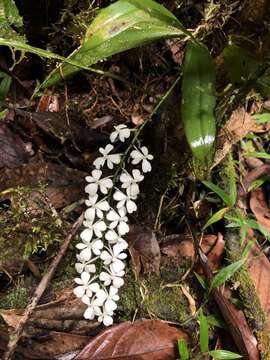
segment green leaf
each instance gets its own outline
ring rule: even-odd
[[[242,266],[245,263],[246,259],[244,258],[235,262],[220,270],[214,277],[212,281],[210,286],[210,290],[211,290],[218,287],[224,283],[236,273]]]
[[[250,228],[260,231],[269,241],[270,239],[270,234],[268,230],[266,229],[255,220],[253,219],[248,219],[247,218],[246,223]]]
[[[231,209],[227,207],[221,209],[212,215],[210,218],[203,227],[203,231],[204,230],[209,226],[219,221],[224,218],[224,215]]]
[[[189,358],[189,353],[186,341],[183,339],[179,339],[178,342],[178,347],[180,358],[182,360],[188,360]]]
[[[208,317],[207,315],[207,319],[208,325],[217,327],[225,329],[227,328],[225,322],[219,318],[218,318],[213,315],[209,315]]]
[[[246,81],[250,79],[255,79],[258,68],[260,63],[256,60],[250,52],[235,44],[230,44],[224,48],[222,53],[225,63],[225,68],[229,76],[230,80],[233,84],[241,84]]]
[[[82,45],[70,55],[68,59],[80,63],[84,66],[90,66],[113,55],[142,45],[149,42],[165,38],[189,36],[191,35],[183,26],[173,14],[164,7],[152,0],[119,0],[101,11],[100,12],[86,31]],[[41,85],[41,88],[52,86],[64,78],[71,76],[78,71],[78,68],[67,64],[62,64],[53,71]]]
[[[228,207],[232,207],[234,204],[232,201],[231,197],[222,189],[218,186],[209,181],[203,180],[202,183],[207,187],[217,194],[223,201]]]
[[[261,177],[260,177],[251,182],[250,186],[248,188],[248,192],[252,191],[252,190],[256,189],[264,184],[268,179],[268,177],[267,176],[263,176]]]
[[[181,118],[184,125],[184,129],[186,138],[193,155],[193,161],[195,176],[200,179],[205,177],[208,173],[213,160],[216,136],[216,121],[214,113],[216,103],[215,82],[215,67],[211,56],[207,47],[197,42],[189,41],[186,50],[183,67],[182,90]]]
[[[257,124],[262,124],[266,123],[270,121],[270,112],[265,113],[257,114],[253,115],[254,119],[255,118]]]
[[[263,152],[248,152],[244,154],[246,155],[245,156],[257,158],[270,159],[270,154]]]
[[[209,355],[216,359],[237,359],[242,358],[242,356],[236,353],[225,350],[211,350],[213,351],[209,351]]]
[[[198,281],[203,288],[203,289],[207,289],[207,282],[205,278],[197,273],[198,272],[193,271],[195,272],[193,272]]]
[[[10,88],[11,83],[13,78],[4,72],[0,71],[0,107],[1,109],[1,105],[2,106],[6,96],[7,95]]]
[[[205,317],[202,311],[201,311],[199,316],[200,330],[200,348],[202,353],[204,353],[208,352],[209,342],[208,329],[208,325],[206,315]]]

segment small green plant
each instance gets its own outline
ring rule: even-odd
[[[209,350],[209,326],[207,318],[201,310],[198,318],[200,326],[199,329],[199,336],[200,352],[203,356],[207,356],[216,359],[238,359],[243,357],[236,353],[230,351],[224,350]],[[180,358],[180,360],[184,360],[193,359],[190,357],[190,353],[186,341],[183,339],[178,340],[178,341],[178,347]]]

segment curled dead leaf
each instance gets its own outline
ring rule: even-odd
[[[176,348],[177,340],[182,338],[188,341],[188,335],[181,330],[174,327],[171,327],[163,321],[155,320],[138,320],[133,323],[129,322],[125,322],[114,326],[106,330],[92,340],[85,347],[76,357],[74,360],[93,359],[142,360],[175,360],[178,354]]]
[[[250,203],[250,207],[258,222],[261,225],[270,233],[270,210],[267,204],[263,190],[261,188],[257,188],[251,192]]]

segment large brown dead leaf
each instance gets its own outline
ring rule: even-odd
[[[192,240],[190,236],[185,236],[177,235],[173,237],[169,235],[168,239],[161,245],[161,252],[169,257],[194,258],[195,254],[194,245]],[[209,234],[203,236],[201,246],[204,252],[207,256],[209,265],[212,270],[217,270],[220,264],[224,250],[225,243],[222,234],[218,233],[218,235],[213,235]]]
[[[217,149],[215,155],[213,168],[219,163],[220,163],[231,150],[233,145],[240,141],[243,138],[251,131],[256,132],[262,132],[267,131],[261,126],[257,124],[255,120],[250,113],[246,112],[247,111],[243,108],[239,108],[232,113],[230,118],[225,125],[221,130],[218,136],[217,145]]]
[[[252,280],[256,289],[257,296],[258,296],[261,306],[264,311],[266,315],[268,330],[270,330],[270,265],[269,261],[256,243],[251,250],[249,254],[248,267],[249,273]]]
[[[127,238],[129,245],[129,251],[131,255],[134,264],[135,270],[139,275],[143,267],[143,272],[146,274],[154,273],[159,274],[160,263],[161,259],[160,248],[155,235],[151,230],[143,226],[133,225],[131,228]]]
[[[177,340],[181,338],[188,340],[186,333],[159,320],[138,320],[133,323],[129,322],[125,322],[110,328],[102,333],[94,339],[78,354],[74,360],[93,359],[142,360],[175,360],[178,354],[176,348]]]
[[[48,163],[38,163],[36,164],[25,164],[12,169],[6,168],[2,169],[0,175],[0,192],[4,190],[21,186],[26,186],[30,187],[37,186],[41,183],[45,183],[49,186],[46,189],[45,194],[55,208],[60,208],[78,200],[84,196],[84,179],[87,174],[81,171],[69,168],[63,165]],[[29,201],[34,202],[36,196],[40,196],[34,191],[30,197],[29,195]],[[2,195],[3,199],[8,198],[12,193],[12,192]]]
[[[5,123],[0,123],[0,168],[5,167],[13,168],[24,163],[28,162],[29,157],[30,159],[31,152],[27,151],[27,147],[26,145],[17,134],[15,134]]]
[[[270,234],[270,210],[267,204],[263,190],[261,188],[257,188],[251,192],[250,203],[250,207],[258,222],[261,225],[267,230],[268,230]]]

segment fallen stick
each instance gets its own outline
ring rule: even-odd
[[[11,360],[14,353],[16,349],[18,343],[22,336],[23,330],[25,325],[39,301],[44,292],[53,276],[61,260],[65,254],[68,248],[72,238],[78,229],[81,225],[83,221],[83,213],[74,223],[72,227],[68,233],[61,247],[59,253],[55,257],[51,263],[48,272],[44,275],[36,289],[31,301],[25,310],[23,315],[14,330],[14,333],[10,335],[10,339],[8,345],[6,353],[4,355],[3,360]]]

